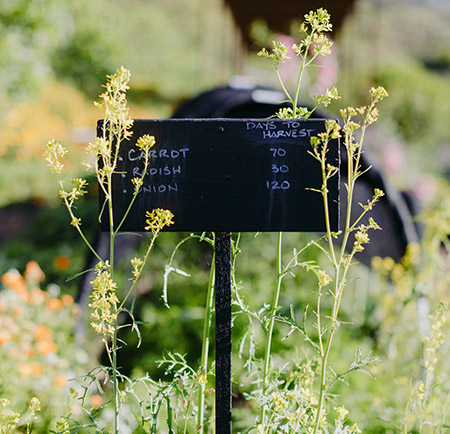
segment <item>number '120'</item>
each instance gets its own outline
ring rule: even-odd
[[[281,183],[277,181],[273,180],[275,181],[266,181],[266,185],[267,189],[269,189],[273,190],[278,189],[286,190],[290,188],[290,183],[286,180],[282,181]]]

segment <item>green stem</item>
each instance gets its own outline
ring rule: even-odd
[[[140,191],[141,190],[136,188],[136,189],[126,211],[123,216],[120,222],[115,230],[115,236],[119,232],[129,213]],[[142,182],[143,181],[145,177],[147,171],[149,158],[148,157],[148,153],[147,151],[145,157],[144,162],[144,166],[142,174],[140,178]]]
[[[192,401],[192,397],[195,386],[198,380],[198,376],[196,380],[194,383],[193,383],[189,391],[189,393],[187,397],[187,402],[185,416],[185,422],[183,434],[186,434],[188,429],[188,423],[190,415],[189,410],[190,410],[190,406]]]
[[[271,307],[269,325],[267,333],[265,348],[265,352],[263,374],[263,381],[262,386],[263,396],[266,393],[270,364],[271,345],[275,320],[275,317],[278,305],[281,288],[281,285],[283,274],[281,258],[282,248],[282,232],[278,232],[277,241],[277,268],[276,289],[273,296]],[[265,405],[261,409],[260,423],[264,426],[265,425],[266,411]]]
[[[336,269],[337,266],[335,251],[332,239],[331,226],[330,221],[328,199],[328,193],[326,173],[326,153],[324,150],[323,153],[321,163],[322,171],[323,187],[322,194],[324,207],[324,211],[327,235],[332,262]],[[324,145],[323,145],[325,150],[325,143]]]
[[[112,201],[112,183],[111,176],[109,176],[108,181],[108,190],[109,194],[108,207],[109,216],[110,236],[110,265],[111,275],[113,278],[114,270],[114,242],[115,238],[114,225],[113,206]]]
[[[119,416],[119,395],[118,390],[117,367],[117,315],[114,321],[114,332],[112,342],[112,360],[113,378],[114,412],[114,433],[118,434]]]
[[[79,225],[76,225],[75,227],[82,239],[94,256],[101,262],[103,262],[103,260],[101,257],[92,246],[84,234]],[[75,218],[75,217],[71,211],[72,210],[69,210],[71,217],[71,218]]]
[[[317,325],[319,341],[319,347],[321,356],[323,356],[324,351],[323,346],[323,338],[321,322],[321,298],[322,294],[321,293],[322,288],[323,287],[319,286],[319,290],[317,302]]]
[[[159,231],[155,233],[154,233],[148,247],[141,265],[138,274],[133,281],[133,282],[130,288],[120,304],[118,310],[117,308],[117,312],[120,312],[125,304],[130,295],[135,287],[140,277],[141,277],[142,271],[146,264],[149,254],[153,247],[155,241],[158,235]]]
[[[367,119],[364,119],[363,125],[361,129],[361,136],[359,142],[357,153],[352,152],[347,145],[348,173],[347,177],[348,179],[347,210],[345,230],[343,240],[339,257],[339,261],[342,262],[342,261],[348,241],[349,236],[354,227],[362,216],[352,225],[351,222],[351,207],[353,200],[354,187],[359,169],[359,165],[361,154],[361,150],[367,126]],[[345,142],[350,146],[352,142],[352,135],[350,135],[345,137]],[[369,107],[369,111],[372,108],[373,104]]]
[[[111,347],[112,355],[113,384],[114,421],[114,433],[118,434],[119,418],[119,400],[117,370],[117,339],[118,325],[117,320],[118,310],[115,308],[114,330]],[[109,226],[110,234],[110,271],[111,277],[114,281],[114,245],[115,239],[114,224],[112,192],[112,172],[108,174],[107,180],[108,200]]]
[[[292,97],[291,97],[282,80],[281,76],[277,67],[276,66],[276,71],[277,77],[282,88],[285,94],[290,102],[293,103]]]
[[[200,370],[204,370],[206,376],[208,371],[208,360],[209,352],[210,334],[214,301],[214,286],[215,264],[215,255],[213,254],[210,272],[206,301],[204,322],[203,329],[202,350],[200,366]],[[206,384],[200,383],[198,411],[198,433],[203,434],[204,430],[205,395]]]
[[[327,388],[326,383],[326,375],[328,368],[328,359],[335,333],[337,329],[338,320],[337,320],[340,308],[346,276],[349,268],[350,260],[345,266],[341,277],[340,274],[340,266],[336,267],[334,278],[335,285],[334,300],[332,315],[330,322],[330,326],[328,339],[325,352],[322,356],[320,383],[319,401],[313,434],[316,434],[320,423],[320,415],[322,411]]]
[[[302,79],[304,70],[307,65],[307,61],[308,53],[314,33],[315,32],[312,32],[309,38],[309,42],[305,48],[305,54],[302,58],[302,62],[299,73],[296,86],[295,97],[293,108],[294,112],[293,113],[295,119],[297,111],[297,106]]]
[[[82,239],[89,249],[99,261],[103,261],[99,254],[96,251],[92,246],[86,237],[81,229],[79,224],[76,224],[75,227]],[[70,203],[68,201],[66,197],[64,197],[64,203],[68,211],[71,218],[71,221],[76,221],[76,218],[72,211],[72,207]],[[64,185],[62,181],[59,182],[62,190],[64,190]]]
[[[307,56],[305,53],[305,57],[303,59],[298,78],[296,86],[295,97],[294,103],[293,106],[293,115],[295,119],[296,117],[297,109],[297,105],[298,101],[300,88],[303,74],[306,60]]]
[[[343,240],[339,256],[339,264],[342,263],[343,258],[345,253],[345,250],[351,230],[351,208],[353,197],[353,190],[355,181],[354,178],[354,167],[353,154],[347,146],[348,169],[348,173],[347,177],[348,181],[347,188],[347,208],[345,228],[344,233]],[[347,143],[351,142],[352,138],[348,139],[346,136],[346,141]]]
[[[324,404],[327,386],[326,382],[328,367],[328,360],[337,324],[337,320],[342,296],[346,273],[349,267],[350,260],[344,268],[343,275],[340,275],[343,256],[350,232],[351,220],[351,207],[354,183],[354,175],[353,160],[349,154],[348,171],[348,184],[347,207],[346,222],[343,242],[338,260],[336,257],[332,238],[329,218],[328,197],[326,174],[326,153],[324,147],[321,160],[323,183],[323,188],[322,193],[325,211],[325,216],[328,242],[334,269],[334,301],[327,342],[324,351],[321,349],[321,363],[320,382],[319,399],[315,421],[313,434],[317,434],[320,424],[320,418]],[[318,331],[320,336],[321,330]]]

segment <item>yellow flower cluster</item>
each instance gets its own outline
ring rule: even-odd
[[[131,127],[132,129],[133,121],[129,116],[129,110],[127,106],[126,91],[129,89],[128,84],[131,75],[129,70],[121,66],[114,74],[108,77],[108,81],[106,85],[106,91],[100,95],[101,102],[94,104],[101,109],[104,113],[105,122],[109,123],[108,128],[116,134],[120,134],[122,139],[128,139],[132,134]]]
[[[101,262],[96,267],[96,277],[91,283],[93,287],[93,291],[90,297],[92,301],[89,305],[94,311],[90,314],[94,320],[91,325],[97,333],[101,334],[104,336],[113,336],[115,329],[115,321],[117,316],[116,309],[119,302],[116,293],[117,285],[113,280],[109,268],[109,264]]]
[[[44,153],[44,157],[48,164],[47,164],[51,169],[51,171],[58,174],[62,172],[64,165],[61,160],[68,152],[68,150],[62,146],[60,142],[56,140],[50,140],[47,145],[46,150]]]
[[[371,242],[369,236],[366,231],[368,230],[367,229],[363,229],[358,231],[355,234],[355,240],[354,244],[353,249],[355,252],[359,252],[364,250],[363,244]]]
[[[151,230],[154,236],[162,229],[166,226],[169,226],[173,224],[173,217],[174,217],[173,213],[169,210],[155,209],[150,212],[148,210],[146,213],[146,225],[145,230]]]
[[[424,351],[424,366],[428,374],[433,373],[436,367],[438,361],[437,356],[438,349],[440,348],[444,341],[444,335],[441,330],[445,324],[447,319],[448,306],[448,302],[441,302],[434,315],[430,316],[431,328],[430,336],[425,337],[424,342],[425,346]]]
[[[332,281],[332,278],[323,270],[319,270],[318,273],[319,282],[319,286],[322,287],[329,285]]]

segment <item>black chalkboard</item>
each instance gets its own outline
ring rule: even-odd
[[[168,231],[213,231],[234,232],[257,231],[325,231],[324,212],[322,195],[307,188],[319,189],[322,183],[320,165],[307,151],[311,149],[310,137],[324,130],[324,119],[299,120],[259,119],[172,119],[168,120],[134,120],[132,139],[122,143],[117,171],[113,178],[114,215],[115,221],[120,221],[131,200],[134,189],[130,179],[141,174],[143,169],[142,153],[135,145],[137,138],[146,133],[155,136],[156,144],[151,151],[151,161],[139,195],[121,231],[143,231],[145,226],[145,212],[157,208],[169,209],[173,212],[175,224],[169,227]],[[337,175],[329,181],[329,206],[332,230],[338,230],[339,194],[339,180]],[[340,162],[338,140],[331,142],[327,158],[331,164],[338,166]],[[104,216],[102,224],[102,230],[109,230]],[[98,130],[102,129],[102,121],[99,121]]]

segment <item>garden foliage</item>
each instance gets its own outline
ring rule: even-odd
[[[311,139],[311,163],[321,167],[323,185],[315,192],[323,197],[327,234],[312,240],[300,234],[235,234],[232,242],[234,432],[262,434],[277,433],[444,433],[449,427],[450,394],[448,371],[447,307],[450,204],[445,190],[440,203],[422,217],[426,230],[422,245],[411,245],[399,265],[389,258],[374,258],[371,271],[356,264],[359,251],[382,229],[369,214],[384,193],[377,188],[355,216],[351,214],[354,186],[361,174],[360,163],[366,129],[378,119],[378,105],[388,94],[382,87],[372,87],[366,105],[341,109],[342,124],[332,120],[325,121],[325,131]],[[215,377],[211,343],[214,318],[214,234],[184,234],[177,238],[159,232],[177,218],[168,210],[148,210],[147,221],[148,241],[124,268],[130,272],[126,279],[119,272],[114,253],[115,243],[124,220],[114,221],[111,181],[116,172],[118,150],[133,133],[126,98],[130,73],[123,66],[110,76],[98,103],[104,119],[102,133],[88,146],[88,165],[93,171],[104,198],[99,217],[109,222],[110,245],[108,257],[101,256],[88,236],[78,205],[89,189],[85,178],[64,179],[63,171],[67,150],[56,140],[49,141],[45,159],[59,178],[60,196],[69,213],[69,222],[96,259],[89,306],[91,330],[104,353],[103,362],[96,366],[70,336],[81,309],[56,285],[43,286],[45,275],[35,262],[30,262],[22,274],[13,268],[3,275],[0,296],[0,343],[2,350],[0,432],[107,433],[214,433]],[[330,53],[331,42],[326,35],[332,28],[327,10],[321,9],[306,15],[300,30],[303,39],[292,47],[301,64],[294,90],[284,82],[278,66],[289,60],[287,46],[274,41],[272,50],[262,49],[260,56],[270,59],[290,107],[275,114],[282,118],[308,118],[316,109],[340,98],[335,87],[315,97],[315,108],[302,107],[300,90],[306,69],[315,65],[316,58]],[[327,183],[339,170],[327,161],[327,150],[335,138],[340,138],[348,159],[347,186],[342,195],[347,204],[346,222],[341,233],[332,233],[329,225]],[[149,152],[156,139],[145,135],[136,141],[145,156],[145,167],[150,164]],[[161,253],[155,243],[158,236],[175,243],[173,254]],[[149,303],[134,293],[147,291],[156,279],[162,293],[148,292]],[[144,175],[133,179],[135,190],[130,209],[144,181]],[[165,349],[156,362],[148,346]],[[394,384],[396,393],[385,394]],[[195,270],[194,261],[203,264]]]

